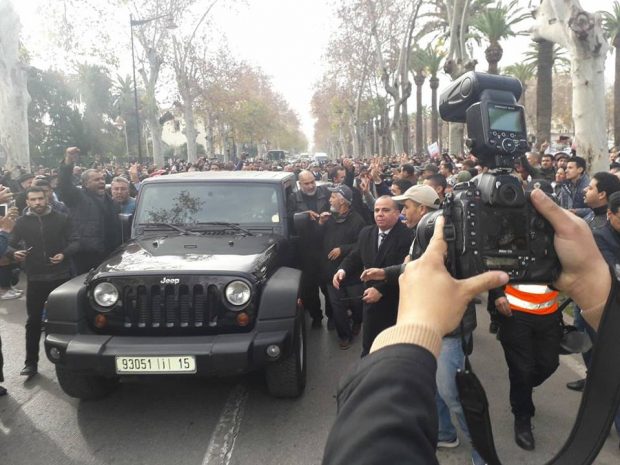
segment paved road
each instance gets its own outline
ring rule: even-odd
[[[23,358],[25,309],[23,299],[0,302],[0,329],[4,345],[6,386],[10,395],[0,399],[0,464],[5,465],[103,464],[128,465],[218,465],[222,464],[307,465],[320,463],[324,443],[335,414],[335,395],[338,379],[358,359],[359,343],[345,353],[338,349],[334,334],[325,330],[309,330],[309,381],[305,395],[294,401],[274,400],[267,395],[261,377],[257,375],[238,379],[212,380],[185,378],[137,378],[126,381],[110,398],[96,402],[80,402],[64,395],[56,382],[53,366],[45,359],[41,362],[39,375],[26,383],[19,376]],[[485,312],[479,311],[481,330],[476,333],[473,363],[487,390],[491,405],[496,443],[505,464],[524,464],[543,463],[552,456],[567,436],[578,406],[579,395],[565,389],[565,383],[576,378],[578,372],[584,370],[577,358],[563,358],[562,367],[536,393],[537,415],[535,420],[537,449],[532,453],[521,450],[512,442],[512,417],[507,406],[507,372],[499,343],[484,330],[488,325]],[[620,461],[617,435],[612,433],[596,463],[603,465],[617,465]],[[468,447],[464,445],[456,449],[438,454],[442,465],[470,463]]]

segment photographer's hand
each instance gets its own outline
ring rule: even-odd
[[[531,195],[532,205],[551,223],[555,232],[554,245],[563,269],[559,277],[553,284],[559,290],[567,293],[582,310],[582,314],[586,320],[593,328],[597,330],[611,287],[611,275],[608,267],[595,243],[591,230],[584,220],[563,209],[549,198],[539,189],[535,189]]]
[[[431,327],[439,334],[443,336],[456,328],[461,320],[468,303],[478,294],[504,285],[508,282],[508,276],[505,272],[491,271],[463,280],[457,280],[451,276],[445,266],[445,259],[447,251],[447,245],[443,238],[443,232],[444,220],[441,216],[436,222],[433,236],[427,249],[420,258],[407,264],[404,272],[399,279],[400,297],[397,325],[410,324],[416,324]]]

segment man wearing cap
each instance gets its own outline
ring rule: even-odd
[[[556,168],[559,168],[566,169],[567,164],[569,159],[570,159],[570,154],[567,152],[562,151],[555,153],[554,157]]]
[[[26,192],[31,186],[35,177],[35,175],[31,173],[25,173],[20,176],[17,180],[20,188],[20,190],[15,197],[15,206],[18,208],[20,216],[27,206],[26,199]]]
[[[329,200],[330,206],[330,212],[321,213],[318,220],[323,241],[322,257],[323,261],[323,278],[327,285],[327,289],[332,308],[334,321],[341,349],[345,350],[351,347],[353,337],[360,332],[362,320],[362,304],[361,295],[365,291],[357,276],[346,277],[337,290],[332,283],[332,278],[340,267],[343,260],[353,249],[357,241],[360,230],[366,225],[360,215],[351,208],[353,197],[351,189],[343,183],[328,189],[332,192]],[[348,314],[349,308],[351,312],[352,325],[350,324]]]
[[[358,276],[364,269],[399,265],[406,255],[412,240],[412,232],[399,220],[400,210],[398,205],[394,199],[388,196],[381,196],[375,201],[373,213],[376,225],[366,226],[360,233],[356,246],[344,260],[333,278],[332,284],[335,289],[339,289],[340,285],[347,276]],[[375,338],[380,332],[396,323],[399,293],[397,282],[387,283],[383,281],[366,281],[366,288],[363,293],[363,332],[362,357],[368,354]]]

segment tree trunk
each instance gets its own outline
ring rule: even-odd
[[[195,123],[194,114],[192,106],[192,99],[187,89],[179,89],[183,100],[183,112],[185,124],[184,133],[187,144],[187,162],[195,163],[197,159],[196,140],[197,136],[197,132],[195,128]]]
[[[439,80],[436,76],[430,77],[430,85],[432,93],[431,96],[431,142],[439,142],[438,116],[437,95],[437,91],[439,84]]]
[[[11,1],[0,0],[0,13],[3,19],[3,27],[0,33],[0,84],[0,165],[9,170],[19,166],[30,172],[30,159],[28,121],[28,106],[31,99],[27,89],[27,76],[24,66],[19,59],[19,40],[21,25]]]
[[[538,43],[537,81],[536,96],[537,101],[536,118],[536,143],[538,147],[545,141],[550,142],[551,136],[552,103],[553,81],[552,77],[553,61],[553,42],[543,40]]]
[[[465,130],[465,125],[461,123],[453,123],[448,123],[449,137],[448,143],[449,145],[449,153],[453,155],[459,155],[463,153],[463,145]]]
[[[533,30],[534,35],[559,44],[567,49],[571,61],[572,71],[571,75],[573,92],[573,117],[575,128],[575,141],[578,154],[587,160],[588,172],[606,171],[608,162],[607,151],[606,111],[604,76],[604,68],[606,56],[609,46],[603,32],[601,14],[585,12],[577,0],[544,0],[538,9],[536,17],[537,23]]]
[[[208,158],[213,158],[215,154],[214,145],[214,135],[212,118],[209,112],[205,112],[205,120],[204,129],[205,127],[206,141],[205,150]]]
[[[422,87],[426,77],[422,74],[417,74],[414,76],[414,80],[416,87],[416,122],[415,141],[416,153],[419,155],[424,153],[423,123]]]
[[[616,147],[620,147],[620,33],[614,37],[613,44],[616,50],[615,57],[615,69],[614,92],[614,144]]]

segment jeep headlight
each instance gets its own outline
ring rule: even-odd
[[[251,297],[251,291],[250,287],[246,282],[236,280],[231,282],[226,286],[225,293],[226,300],[232,305],[237,306],[245,305],[249,301]]]
[[[93,291],[93,297],[95,301],[99,306],[107,308],[113,306],[118,301],[119,297],[119,293],[117,289],[113,284],[107,282],[103,282],[96,285]]]

